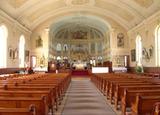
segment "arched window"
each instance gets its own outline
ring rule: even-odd
[[[155,31],[155,52],[156,62],[156,66],[160,66],[160,25],[158,25]]]
[[[64,51],[66,52],[68,49],[68,47],[66,43],[63,48]]]
[[[25,65],[25,39],[24,35],[22,35],[20,36],[19,45],[19,67],[24,67]]]
[[[1,52],[0,61],[0,68],[3,68],[7,66],[7,42],[8,30],[5,25],[1,25],[0,28],[0,48]]]
[[[61,45],[62,44],[58,43],[56,49],[57,51],[61,51]]]
[[[140,35],[139,34],[136,38],[136,57],[137,65],[140,66],[141,66],[142,56],[142,40]]]

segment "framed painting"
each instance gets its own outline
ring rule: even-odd
[[[12,48],[7,49],[9,50],[9,59],[13,59],[13,53],[14,53]]]
[[[29,61],[29,50],[25,50],[25,60],[28,61]]]
[[[43,41],[41,37],[39,36],[37,40],[36,41],[36,48],[41,47],[43,47]]]
[[[18,49],[16,48],[13,52],[13,59],[18,59]]]
[[[136,51],[137,50],[133,49],[131,51],[131,60],[132,62],[136,61]]]

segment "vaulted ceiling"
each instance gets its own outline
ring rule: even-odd
[[[80,13],[82,15],[92,15],[96,16],[100,18],[110,19],[115,21],[123,26],[124,28],[129,29],[133,27],[138,24],[151,15],[159,10],[160,10],[160,0],[0,0],[0,9],[2,10],[25,26],[31,30],[35,29],[36,27],[44,22],[49,19],[51,20],[56,18],[54,17],[62,17],[72,15],[76,15]]]

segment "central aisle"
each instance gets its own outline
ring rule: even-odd
[[[103,96],[102,95],[90,80],[89,78],[82,78],[84,79],[74,78],[76,79],[72,79],[71,85],[68,90],[66,94],[67,95],[67,99],[63,110],[62,115],[116,115],[116,114],[106,102]]]

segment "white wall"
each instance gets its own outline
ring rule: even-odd
[[[143,66],[154,67],[155,67],[155,29],[160,22],[160,12],[156,12],[156,13],[152,15],[152,16],[145,20],[140,24],[128,31],[121,26],[115,22],[110,20],[111,27],[110,30],[110,51],[108,50],[104,51],[106,56],[107,55],[111,55],[108,57],[111,57],[111,61],[113,61],[114,56],[117,55],[130,55],[131,58],[130,51],[135,48],[135,41],[137,34],[141,35],[143,47],[148,48],[152,45],[154,47],[153,58],[152,56],[150,60],[147,60],[143,59]],[[46,65],[44,66],[47,66],[48,56],[48,46],[49,38],[48,34],[45,29],[48,25],[46,27],[45,22],[37,27],[32,33],[25,27],[23,26],[11,17],[4,13],[5,12],[0,11],[0,24],[5,24],[8,29],[8,30],[7,49],[12,48],[14,49],[18,48],[19,41],[19,37],[23,34],[25,37],[26,42],[25,49],[30,51],[30,56],[32,55],[37,56],[37,61],[44,55],[46,59],[45,61]],[[123,33],[124,33],[125,44],[124,48],[117,48],[117,34],[122,32]],[[8,51],[7,60],[7,67],[17,67],[19,66],[19,62],[18,58],[16,59],[9,59],[9,53]],[[36,48],[35,46],[35,42],[39,35],[41,37],[43,41],[43,47],[41,48]],[[131,60],[130,59],[130,64],[133,68],[135,66],[135,62],[131,62]]]
[[[9,48],[14,49],[12,50],[18,49],[19,45],[19,39],[21,35],[24,35],[25,39],[25,50],[29,50],[30,52],[30,36],[31,32],[26,28],[24,27],[11,17],[3,12],[1,10],[0,13],[0,25],[3,24],[7,27],[8,31],[7,46],[7,66],[8,68],[12,68],[19,67],[19,61],[18,57],[15,59],[9,58]],[[30,62],[25,62],[28,63]]]
[[[44,58],[44,63],[43,65],[45,68],[48,67],[48,53],[49,47],[48,49],[49,45],[48,46],[49,42],[48,44],[49,41],[48,32],[45,27],[43,28],[40,27],[35,30],[33,32],[31,36],[31,44],[32,42],[31,47],[32,50],[31,51],[31,56],[36,56],[36,67],[40,67],[41,66],[40,61],[44,55],[45,60]],[[42,47],[38,47],[37,49],[36,44],[36,40],[37,40],[39,36],[40,36],[43,42],[42,41],[43,46]]]
[[[152,44],[153,48],[153,57],[150,58],[150,60],[147,60],[143,58],[142,61],[143,66],[148,67],[155,67],[156,63],[155,65],[155,29],[160,23],[160,11],[156,13],[152,15],[152,16],[145,20],[143,22],[132,29],[128,31],[129,41],[130,50],[133,49],[135,49],[136,45],[135,43],[136,37],[139,34],[142,38],[142,44],[143,48],[144,48],[148,49]],[[131,61],[130,59],[130,63],[132,67],[136,65],[136,62],[131,62]]]

